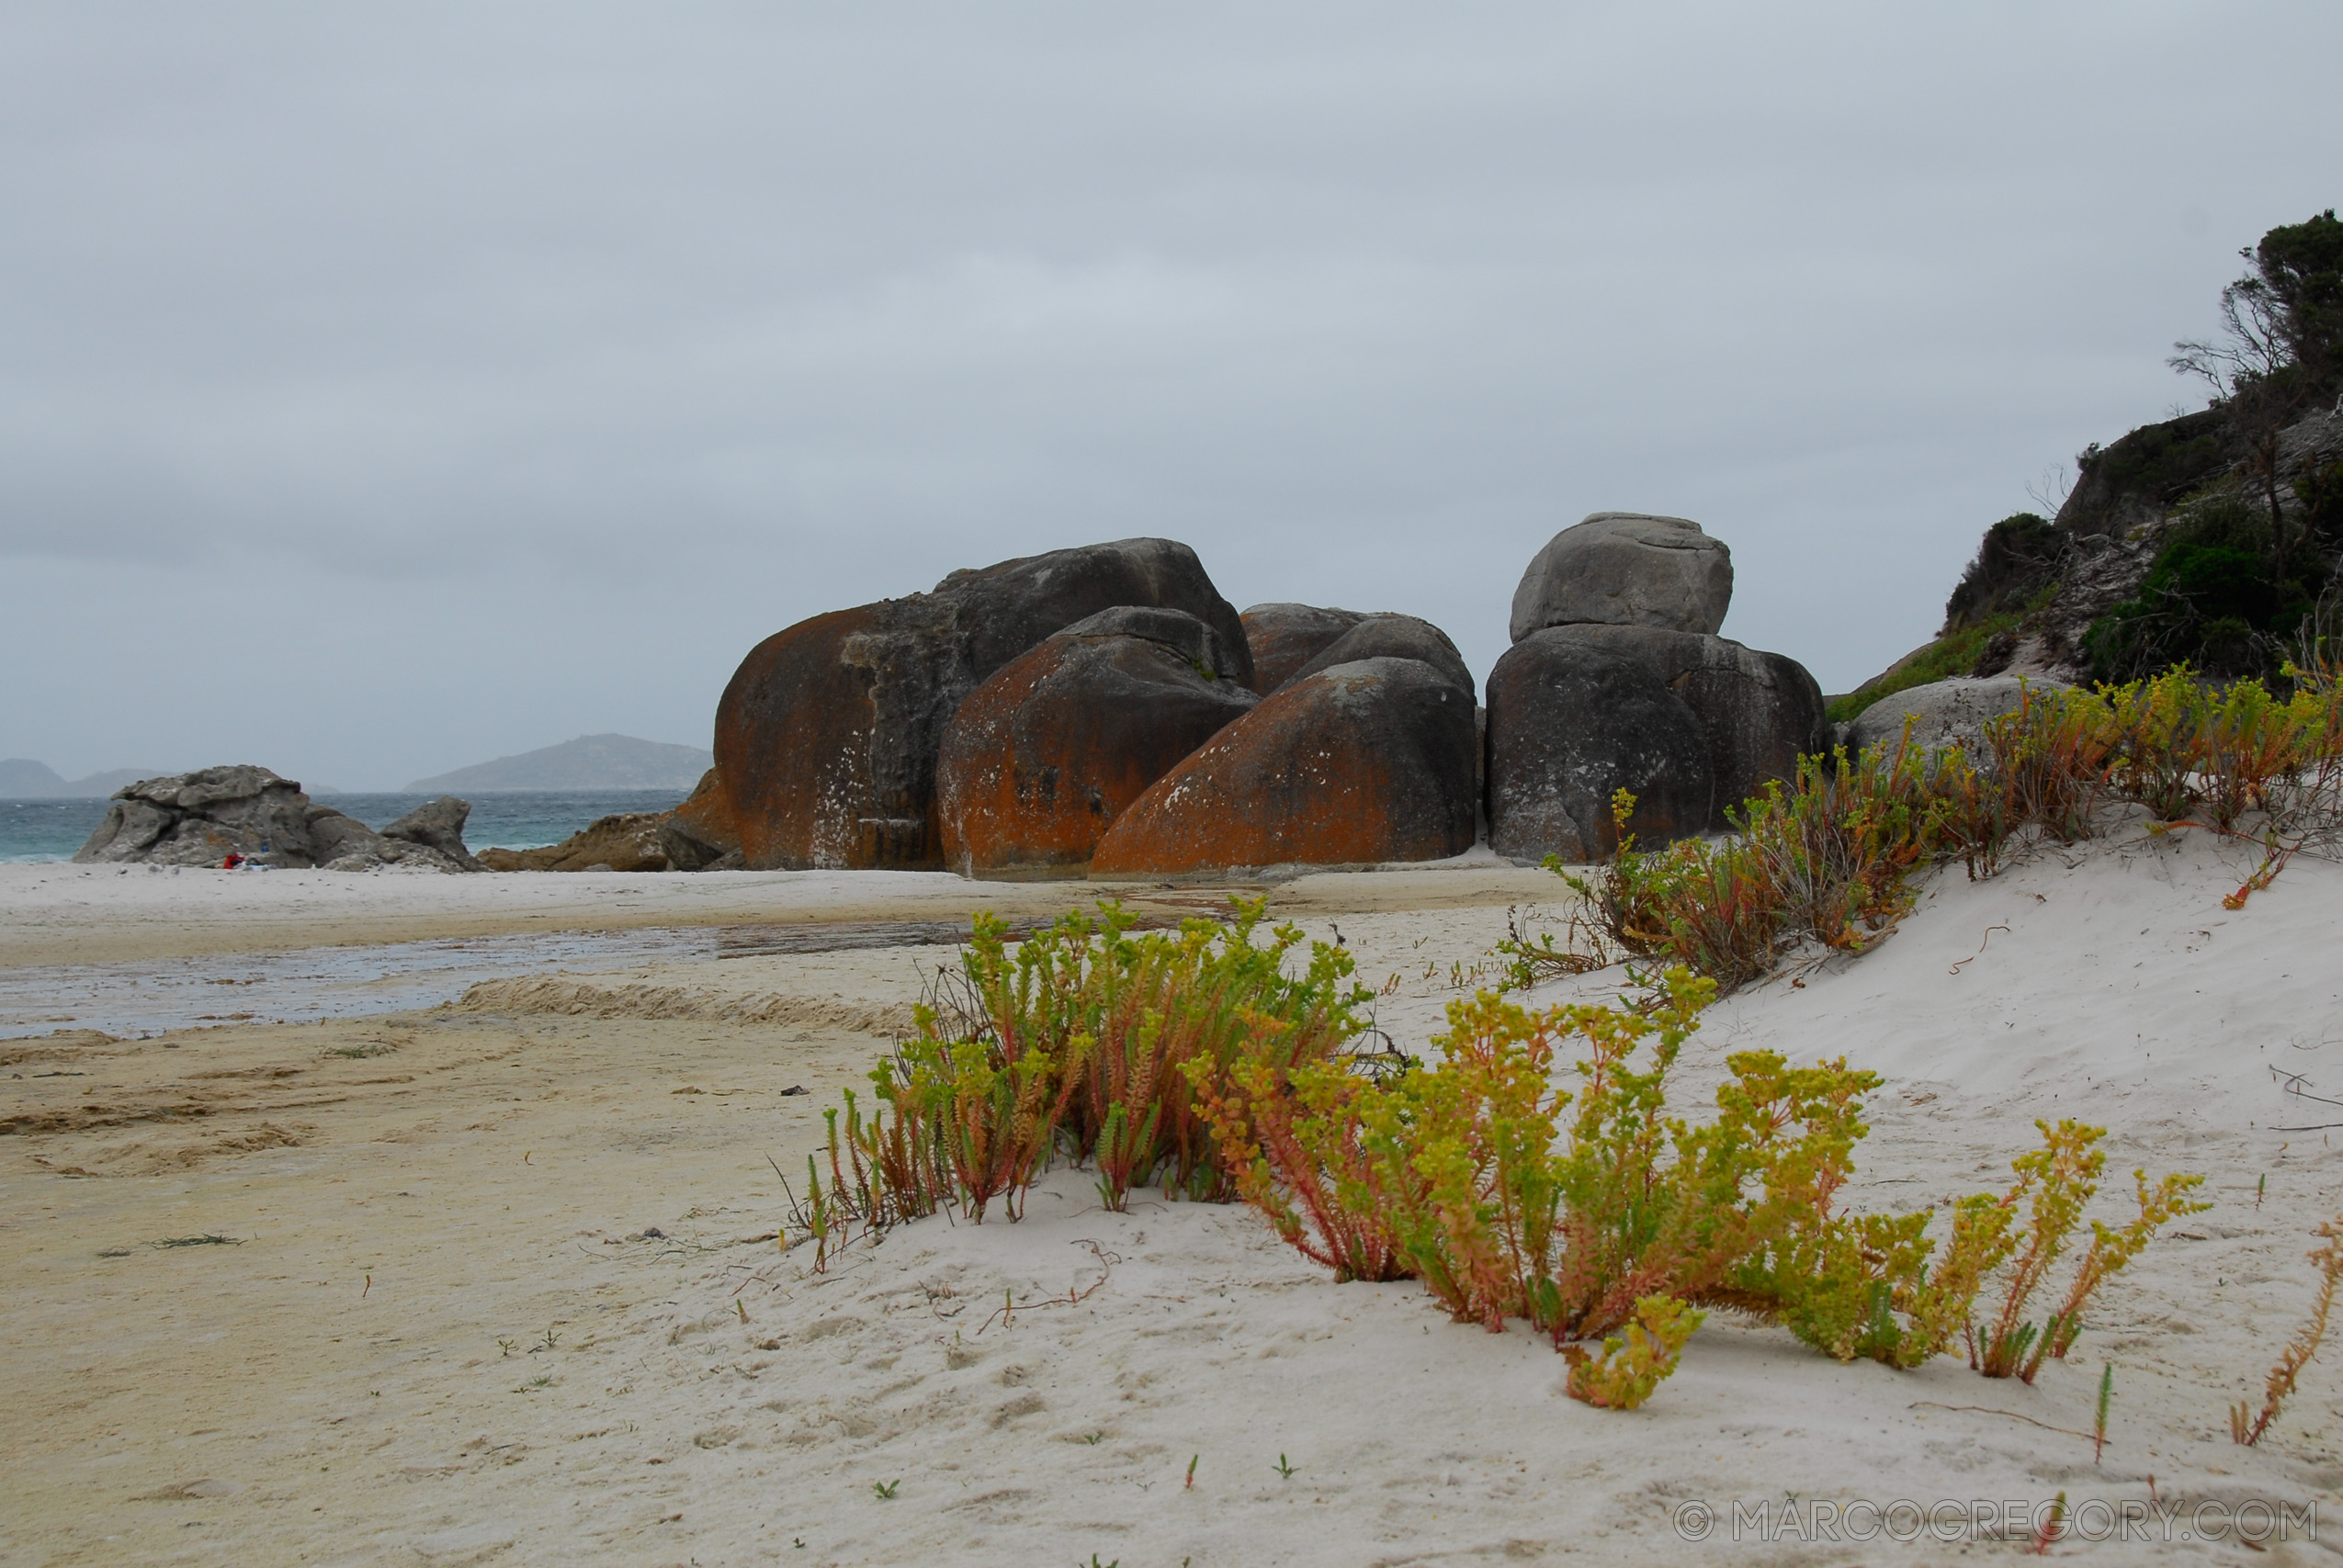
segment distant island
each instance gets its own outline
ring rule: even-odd
[[[479,794],[513,791],[657,789],[691,790],[714,762],[709,749],[655,742],[617,734],[592,735],[514,756],[505,757],[413,782],[405,787],[413,793]]]
[[[104,771],[70,782],[41,761],[27,759],[0,760],[0,799],[47,799],[108,796],[125,785],[165,773],[164,769],[121,769]]]

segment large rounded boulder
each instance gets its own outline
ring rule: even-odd
[[[1793,779],[1799,758],[1827,750],[1828,730],[1823,695],[1812,675],[1795,660],[1720,637],[1626,626],[1574,626],[1552,629],[1551,636],[1581,642],[1634,659],[1649,670],[1681,700],[1698,720],[1709,755],[1715,790],[1708,827],[1720,830],[1729,826],[1726,814],[1773,781]]]
[[[1265,694],[1286,683],[1299,670],[1367,616],[1358,612],[1290,603],[1272,603],[1254,605],[1242,613],[1241,622],[1254,668],[1256,690]]]
[[[1241,667],[1218,633],[1197,618],[1176,610],[1128,606],[1103,612],[1053,636],[996,672],[963,701],[945,732],[936,770],[937,816],[945,863],[965,874],[1081,874],[1112,822],[1161,776],[1261,700],[1235,673]]]
[[[1156,782],[1109,829],[1092,860],[1093,875],[1185,874],[1283,864],[1351,864],[1443,859],[1471,848],[1476,829],[1474,702],[1440,671],[1416,660],[1380,658],[1339,665],[1284,686]]]
[[[1287,682],[1302,680],[1336,665],[1376,658],[1406,658],[1424,662],[1447,678],[1469,696],[1477,690],[1471,673],[1451,639],[1436,625],[1414,616],[1387,613],[1367,615],[1302,666]]]
[[[1593,624],[1634,626],[1711,635],[1718,632],[1729,606],[1733,581],[1729,549],[1688,519],[1605,511],[1594,513],[1554,536],[1534,558],[1516,589],[1511,606],[1511,638],[1517,643],[1540,629],[1565,625]]]
[[[1627,789],[1637,802],[1625,827],[1646,849],[1702,831],[1710,823],[1715,788],[1707,739],[1692,709],[1641,660],[1561,631],[1544,629],[1517,643],[1497,660],[1487,687],[1487,791],[1491,848],[1499,854],[1528,862],[1553,854],[1573,863],[1608,857],[1618,845],[1611,802],[1615,790]]]
[[[1172,540],[1136,539],[1062,550],[950,574],[933,592],[819,615],[767,638],[745,658],[719,703],[714,757],[744,862],[751,868],[941,868],[944,863],[934,802],[935,762],[945,727],[964,698],[991,674],[1054,632],[1117,605],[1183,609],[1213,628],[1228,649],[1241,683],[1251,684],[1250,657],[1239,615],[1217,592],[1192,549]]]
[[[2065,688],[2065,682],[2040,677],[1998,676],[1984,678],[1955,678],[1912,687],[1876,701],[1851,722],[1845,745],[1851,754],[1901,743],[1908,721],[1911,745],[1917,750],[1959,748],[1975,763],[1989,760],[1984,731],[1991,721],[2019,709],[2029,688],[2043,694]]]

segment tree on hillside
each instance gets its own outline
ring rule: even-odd
[[[2173,368],[2204,378],[2229,416],[2245,456],[2237,469],[2260,491],[2268,511],[2273,559],[2282,566],[2295,547],[2310,545],[2310,528],[2290,542],[2280,494],[2280,437],[2288,425],[2343,396],[2343,224],[2330,209],[2303,223],[2274,228],[2253,248],[2239,253],[2252,269],[2225,287],[2220,297],[2224,333],[2218,342],[2184,341],[2174,344]]]
[[[2234,404],[2242,398],[2293,417],[2343,392],[2343,225],[2332,209],[2300,224],[2273,228],[2256,247],[2238,253],[2253,269],[2224,288],[2220,302],[2225,332],[2220,343],[2184,341],[2175,344],[2172,367],[2207,380],[2219,398]]]

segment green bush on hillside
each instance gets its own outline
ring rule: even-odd
[[[2086,637],[2096,680],[2112,682],[2141,678],[2151,671],[2179,663],[2220,678],[2273,674],[2283,659],[2282,648],[2309,617],[2326,583],[2326,567],[2314,551],[2279,549],[2266,518],[2240,499],[2221,497],[2205,504],[2174,528],[2154,559],[2136,594],[2094,622]]]

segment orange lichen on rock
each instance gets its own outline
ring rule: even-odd
[[[932,592],[815,616],[760,642],[739,667],[719,703],[714,738],[715,760],[737,822],[744,862],[752,868],[938,869],[945,864],[935,812],[934,772],[943,732],[962,700],[989,677],[1052,634],[1118,605],[1182,609],[1211,626],[1229,653],[1238,682],[1251,685],[1252,671],[1238,615],[1215,590],[1191,548],[1175,541],[1138,538],[1059,550],[948,575]]]
[[[1217,637],[1194,617],[1160,609],[1110,612],[1047,640],[997,672],[962,703],[946,731],[937,765],[937,811],[945,864],[966,874],[1080,874],[1112,822],[1154,782],[1258,701],[1248,686],[1217,675],[1207,659],[1222,655]],[[1110,619],[1147,624],[1162,636],[1092,628]]]
[[[1110,828],[1092,858],[1092,874],[1177,874],[1289,863],[1339,864],[1442,859],[1468,850],[1475,837],[1475,726],[1472,697],[1429,666],[1412,659],[1373,659],[1335,667],[1285,687],[1220,732],[1148,790]]]

